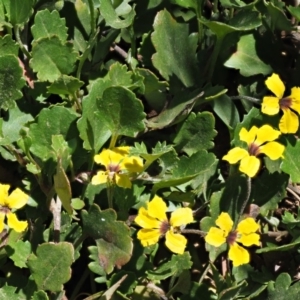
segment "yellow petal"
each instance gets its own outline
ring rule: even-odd
[[[296,133],[298,129],[299,125],[299,119],[297,114],[296,114],[291,110],[287,108],[283,110],[283,115],[281,119],[279,124],[279,128],[281,132],[286,134],[289,133]]]
[[[224,231],[225,231],[226,235],[227,236],[230,231],[231,231],[233,226],[233,222],[229,214],[225,212],[222,212],[217,219],[215,223],[219,227]]]
[[[138,212],[138,214],[136,218],[135,219],[135,223],[144,228],[148,229],[152,229],[154,228],[159,229],[161,225],[161,222],[155,218],[153,218],[150,216],[148,214],[147,210],[143,207],[141,207]]]
[[[290,97],[292,100],[291,108],[293,109],[300,114],[300,88],[298,87],[293,87],[291,90],[291,95]]]
[[[7,201],[7,206],[12,209],[18,209],[22,207],[27,203],[29,196],[23,192],[23,191],[18,188],[17,188],[8,196]]]
[[[275,97],[267,96],[265,97],[264,97],[262,102],[261,111],[265,114],[269,115],[273,115],[278,114],[280,109],[279,102],[280,99]]]
[[[205,241],[209,244],[215,247],[219,247],[226,242],[227,233],[223,230],[216,227],[211,227],[209,230],[209,231],[205,237]]]
[[[245,174],[250,177],[254,177],[257,173],[259,169],[260,165],[260,160],[254,156],[248,156],[244,158],[241,161],[240,165],[239,170]]]
[[[263,153],[268,156],[271,160],[275,160],[281,158],[279,157],[283,157],[283,153],[285,149],[284,145],[281,144],[277,142],[270,142],[260,147],[260,153]]]
[[[109,149],[105,149],[99,154],[94,156],[94,159],[97,164],[101,164],[103,165],[108,169],[109,164],[118,165],[124,157],[125,156],[121,154],[122,152],[123,151],[116,152]]]
[[[132,185],[128,175],[126,174],[120,174],[116,173],[115,176],[115,180],[117,185],[123,188],[131,188]]]
[[[256,233],[252,233],[250,234],[242,234],[238,239],[237,237],[237,241],[241,243],[245,246],[250,246],[255,245],[259,246],[260,244],[260,235]]]
[[[17,214],[12,213],[8,213],[6,214],[7,218],[7,223],[9,227],[9,228],[13,229],[17,232],[21,232],[25,230],[28,226],[28,222],[26,221],[19,221],[16,215]]]
[[[0,234],[4,229],[4,227],[5,223],[4,225],[5,214],[4,213],[0,213]]]
[[[10,185],[6,184],[0,184],[0,205],[3,206],[7,206],[7,202],[8,192],[10,188]]]
[[[171,226],[178,227],[182,226],[180,225],[185,225],[190,223],[193,222],[193,213],[191,209],[186,207],[187,208],[179,208],[173,212],[172,212],[171,216],[170,221]]]
[[[187,240],[184,236],[180,234],[176,234],[170,231],[167,231],[166,236],[166,241],[165,243],[168,248],[173,252],[179,254],[183,254],[187,243]]]
[[[234,243],[230,248],[228,254],[229,259],[232,260],[233,264],[234,267],[240,266],[240,265],[249,263],[250,259],[250,256],[248,251],[236,243]]]
[[[263,143],[276,140],[281,134],[281,132],[272,128],[270,125],[263,125],[263,126],[259,128],[257,132],[257,136],[255,142],[255,144],[260,145],[264,144]]]
[[[243,234],[247,234],[254,233],[259,229],[259,225],[257,224],[253,218],[249,217],[238,223],[237,229],[238,233]]]
[[[166,213],[167,209],[166,203],[161,198],[156,195],[155,195],[153,199],[148,203],[147,209],[149,216],[153,217],[151,218],[156,218],[161,221],[166,221],[167,219]]]
[[[249,132],[244,128],[241,129],[239,133],[239,136],[240,140],[246,142],[248,146],[249,145],[254,142],[255,139],[257,134],[258,128],[256,126],[252,126]]]
[[[265,83],[269,90],[271,91],[280,99],[283,97],[285,89],[285,87],[279,76],[277,74],[273,73],[270,77],[269,76],[265,82]]]
[[[144,247],[152,245],[157,243],[160,237],[160,233],[158,229],[142,229],[138,231],[137,236],[137,237],[141,242]]]
[[[94,176],[93,177],[91,182],[93,185],[97,185],[105,183],[107,183],[108,179],[108,177],[107,172],[102,171],[98,171],[96,175]]]
[[[122,160],[120,164],[120,168],[123,170],[124,169],[128,170],[130,172],[141,172],[143,169],[143,161],[141,158],[134,156],[130,156],[132,157],[126,157]]]
[[[243,158],[249,156],[249,155],[248,151],[239,147],[236,147],[232,149],[221,159],[228,161],[230,164],[234,164],[236,163]]]
[[[117,153],[123,156],[127,156],[129,154],[130,148],[129,146],[123,146],[119,147],[115,147],[111,149],[112,151]]]

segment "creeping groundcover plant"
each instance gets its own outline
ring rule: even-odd
[[[181,300],[248,299],[263,300],[296,299],[300,293],[299,271],[300,267],[300,131],[299,126],[300,104],[300,59],[299,36],[300,8],[296,2],[264,1],[241,1],[119,0],[0,0],[0,300],[129,300],[148,299]]]

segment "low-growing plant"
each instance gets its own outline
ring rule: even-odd
[[[299,137],[300,89],[300,54],[298,26],[300,10],[296,3],[259,0],[252,1],[230,0],[151,0],[145,1],[75,0],[0,0],[0,292],[0,300],[167,299],[179,300],[214,299],[297,299],[300,289],[299,279],[300,261],[300,148]]]

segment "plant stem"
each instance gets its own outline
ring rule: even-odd
[[[247,189],[246,193],[247,191],[246,197],[243,203],[239,214],[239,219],[238,217],[239,221],[241,217],[244,212],[245,209],[247,205],[250,198],[251,192],[251,177],[247,176]]]
[[[109,182],[107,185],[107,190],[108,204],[109,208],[113,208],[113,200],[114,188],[113,184]]]
[[[208,67],[208,76],[207,80],[210,81],[213,75],[215,68],[215,67],[220,50],[221,52],[221,47],[224,39],[223,35],[222,37],[218,37],[217,35],[216,40],[216,42],[214,47],[213,52],[210,58],[207,66],[205,70],[205,74],[207,70]]]
[[[237,95],[239,96],[231,96],[230,98],[233,100],[245,100],[255,103],[261,103],[261,100],[253,97],[241,95]]]
[[[210,264],[209,261],[206,265],[206,266],[200,278],[198,283],[201,284],[210,268]]]
[[[109,150],[110,149],[114,148],[118,138],[118,135],[116,134],[112,134],[109,146]]]
[[[196,234],[201,235],[199,236],[204,237],[207,233],[203,231],[194,229],[183,229],[182,228],[181,233],[184,233]]]
[[[22,52],[24,53],[27,58],[31,58],[31,56],[27,49],[26,48],[23,44],[21,39],[20,34],[19,26],[15,25],[14,28],[15,36],[18,43]]]
[[[74,288],[72,293],[69,299],[69,300],[73,300],[77,298],[77,295],[83,284],[87,278],[90,272],[91,271],[87,268],[86,267],[84,272],[81,276],[79,280]]]
[[[95,31],[95,23],[94,8],[94,4],[93,0],[88,0],[89,7],[91,19],[91,34],[93,35]]]

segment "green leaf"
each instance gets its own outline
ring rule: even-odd
[[[195,300],[204,299],[211,300],[215,299],[215,297],[212,292],[208,285],[202,283],[200,284],[196,282],[192,282],[191,285],[191,289],[190,289],[188,294],[181,297],[180,296],[180,300]]]
[[[139,74],[144,77],[144,81],[145,89],[144,96],[149,106],[159,112],[162,110],[166,102],[166,90],[169,84],[165,81],[159,81],[158,77],[148,69],[141,69],[137,68],[135,71]]]
[[[153,189],[153,193],[160,189],[165,187],[176,186],[189,181],[199,175],[210,171],[210,170],[214,165],[216,161],[215,157],[212,153],[208,153],[204,150],[201,150],[194,154],[190,157],[182,156],[179,161],[177,165],[173,170],[172,175],[166,176],[159,182],[154,184]]]
[[[84,82],[72,76],[63,75],[60,77],[48,87],[48,93],[54,94],[69,95],[74,95],[84,83]]]
[[[70,73],[74,70],[74,65],[77,59],[77,53],[73,51],[73,44],[66,42],[68,43],[63,44],[57,36],[53,36],[49,38],[42,38],[37,40],[33,43],[32,54],[32,58],[30,61],[30,65],[35,72],[37,72],[37,76],[40,81],[48,81],[53,82],[58,79],[61,75]]]
[[[264,5],[265,5],[268,11],[271,21],[271,28],[279,30],[287,31],[291,31],[293,27],[291,22],[290,21],[286,16],[282,9],[279,8],[273,4],[274,3],[264,1]]]
[[[57,10],[53,10],[51,13],[48,9],[44,9],[46,10],[38,11],[36,15],[35,14],[34,24],[31,28],[31,31],[35,41],[41,38],[50,38],[54,35],[56,35],[60,40],[63,44],[67,41],[67,28],[65,25],[65,21],[62,17],[61,19]]]
[[[289,12],[290,12],[293,17],[295,17],[298,22],[300,21],[300,7],[288,6],[286,7]]]
[[[169,277],[174,276],[178,276],[185,270],[187,270],[191,268],[192,264],[191,257],[189,253],[190,252],[184,252],[183,254],[179,255],[172,255],[171,260],[165,263],[160,266],[155,270],[148,270],[147,273],[150,280],[163,280]]]
[[[116,221],[116,212],[111,209],[101,211],[97,205],[93,204],[88,212],[84,210],[82,211],[83,233],[90,236],[96,240],[97,248],[97,255],[95,258],[95,248],[89,249],[92,250],[93,257],[103,269],[108,274],[112,272],[115,266],[120,268],[130,260],[132,252],[132,242],[130,236],[130,229],[126,226],[124,222]]]
[[[6,34],[8,35],[2,36],[0,38],[0,56],[9,55],[13,55],[17,57],[18,55],[19,48],[17,43],[12,39],[11,35]]]
[[[111,26],[112,28],[119,29],[129,27],[133,22],[135,16],[135,12],[133,8],[132,7],[128,13],[128,11],[122,12],[122,10],[114,9],[113,4],[110,0],[99,0],[100,2],[100,10],[101,14],[104,18],[107,26]],[[118,17],[122,15],[122,19]],[[128,1],[124,1],[125,4]]]
[[[83,141],[83,147],[88,150],[94,150],[95,153],[98,152],[111,135],[108,125],[100,118],[96,115],[99,109],[97,105],[97,99],[102,96],[105,89],[111,86],[111,82],[103,79],[99,78],[94,81],[90,87],[89,94],[83,98],[82,105],[82,117],[78,120],[77,124],[80,136]]]
[[[172,146],[168,145],[164,142],[162,143],[158,142],[152,150],[152,153],[148,154],[147,149],[144,143],[139,144],[135,142],[135,147],[131,148],[130,155],[140,156],[146,160],[145,162],[145,166],[147,167],[153,162],[166,153],[172,150]]]
[[[4,286],[0,288],[0,299],[19,300],[25,300],[23,296],[21,295],[16,294],[15,292],[17,289],[17,287],[13,286],[8,286],[6,283]]]
[[[53,157],[52,138],[53,135],[62,135],[67,142],[78,137],[78,133],[75,122],[78,116],[75,112],[69,109],[62,107],[55,106],[55,107],[43,109],[38,116],[36,123],[32,123],[29,128],[29,136],[32,140],[32,144],[29,150],[44,161],[51,157]]]
[[[9,243],[6,247],[6,250],[9,256],[14,263],[14,265],[20,268],[27,268],[27,267],[26,263],[28,258],[31,253],[31,245],[29,241],[22,242],[24,241],[20,240],[17,240],[19,241],[14,241]]]
[[[174,144],[177,151],[180,152],[184,151],[186,153],[190,156],[200,150],[206,150],[211,149],[214,145],[212,139],[216,136],[216,132],[214,129],[215,124],[215,120],[213,116],[210,112],[196,113],[191,113],[179,129],[173,141]]]
[[[200,105],[200,104],[204,102],[204,98],[202,98],[203,92],[196,91],[192,93],[178,93],[172,100],[169,106],[165,109],[157,116],[152,118],[147,121],[147,127],[152,128],[163,128],[180,122],[184,120],[188,115],[196,104]]]
[[[235,128],[240,121],[239,113],[235,104],[227,95],[222,95],[210,103],[214,111],[227,127],[231,129]]]
[[[259,57],[257,53],[256,46],[256,41],[253,34],[242,35],[239,41],[237,46],[237,50],[232,55],[224,64],[225,66],[230,68],[239,69],[241,74],[242,75],[247,77],[259,74],[267,75],[271,73],[272,69],[270,65],[265,64]]]
[[[281,275],[280,273],[276,279],[275,284],[275,285],[271,282],[269,282],[268,287],[268,299],[280,300],[285,299],[297,299],[298,296],[300,292],[300,283],[296,281],[293,285],[290,275],[287,273],[281,273]]]
[[[38,289],[47,290],[54,292],[60,292],[63,288],[63,284],[67,282],[71,277],[71,270],[70,266],[74,260],[74,249],[72,244],[65,242],[61,242],[56,244],[50,243],[45,243],[38,246],[36,251],[36,255],[32,254],[31,255],[28,260],[28,265],[34,280],[37,285]]]
[[[6,11],[6,15],[8,18],[9,22],[13,25],[21,25],[27,21],[33,11],[34,1],[32,0],[26,0],[22,1],[16,0],[1,0],[4,5]]]
[[[49,300],[48,296],[47,296],[46,292],[42,291],[38,291],[34,292],[34,293],[31,300]]]
[[[187,88],[195,85],[199,76],[198,71],[196,57],[197,40],[193,39],[189,34],[189,24],[178,23],[174,20],[169,12],[165,10],[158,12],[155,18],[153,27],[155,28],[151,38],[156,51],[156,52],[153,56],[153,64],[164,78],[168,81],[172,76],[176,76]]]
[[[137,280],[136,275],[132,272],[124,271],[122,270],[114,274],[110,279],[109,283],[109,287],[111,287],[118,282],[119,282],[119,280],[125,276],[127,276],[126,277],[122,284],[118,289],[121,293],[125,295],[129,294],[133,294],[132,293],[137,284]],[[106,299],[107,298],[103,299],[106,300]]]
[[[114,135],[123,135],[133,137],[145,128],[144,122],[145,115],[141,101],[137,99],[134,93],[127,89],[123,87],[120,86],[110,87],[103,91],[103,96],[97,100],[98,108],[97,117],[102,119],[102,120]]]
[[[23,111],[21,111],[19,107],[15,105],[15,107],[10,109],[6,117],[4,113],[3,119],[2,130],[2,135],[7,141],[7,143],[11,143],[15,142],[20,139],[21,136],[20,131],[25,125],[27,123],[33,121],[33,118],[31,114],[28,114]]]
[[[60,199],[65,210],[71,215],[72,215],[73,211],[71,204],[72,193],[70,183],[68,178],[63,167],[62,166],[61,160],[59,157],[57,166],[56,173],[53,177],[54,183],[54,187],[55,191]]]
[[[278,172],[271,174],[265,170],[258,179],[260,180],[255,180],[252,188],[254,203],[260,207],[260,214],[264,216],[268,214],[270,210],[274,210],[278,207],[278,203],[281,202],[284,197],[286,197],[286,189],[289,180],[289,176],[283,173],[279,174]]]
[[[22,93],[20,89],[24,86],[25,82],[23,78],[23,71],[19,64],[17,57],[13,55],[5,55],[0,57],[0,108],[6,110],[15,106],[15,102],[14,101],[19,99],[22,97]]]
[[[300,148],[300,139],[295,142],[289,139],[288,138],[286,147],[284,153],[284,157],[283,161],[281,165],[281,170],[290,175],[292,183],[296,183],[300,181],[300,158],[298,154],[299,154]]]

